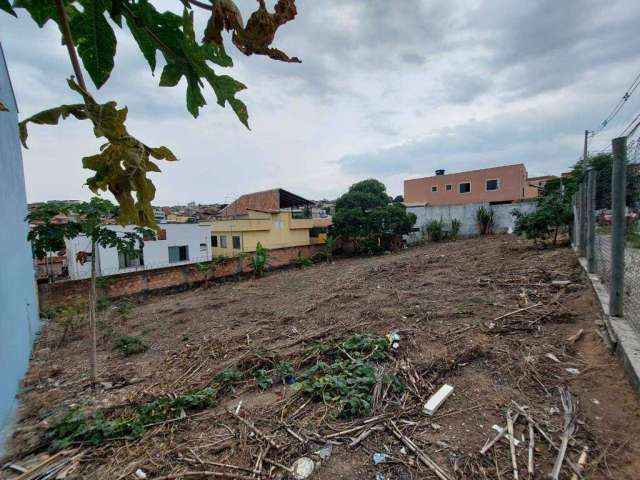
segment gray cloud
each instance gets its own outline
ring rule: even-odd
[[[229,46],[236,67],[224,70],[250,87],[240,95],[249,108],[252,131],[244,130],[231,111],[218,108],[212,91],[205,93],[209,104],[196,121],[186,112],[184,87],[158,88],[160,68],[154,76],[126,30],[118,33],[118,54],[112,79],[95,95],[102,100],[114,99],[130,108],[128,125],[132,133],[151,145],[168,144],[182,161],[162,166],[164,172],[156,177],[159,203],[224,200],[250,190],[281,186],[310,197],[335,196],[361,177],[377,176],[388,184],[392,193],[399,193],[404,176],[430,174],[436,167],[457,170],[524,161],[532,174],[558,173],[575,161],[581,150],[581,131],[598,125],[640,69],[640,51],[636,25],[640,24],[640,3],[634,0],[609,0],[604,8],[599,0],[513,2],[509,0],[469,1],[297,0],[299,17],[279,30],[274,45],[304,60],[302,65],[281,64],[259,56],[245,57]],[[0,11],[0,34],[23,116],[56,104],[77,100],[64,81],[72,72],[54,25],[40,30],[22,14],[18,21]],[[88,173],[80,168],[80,157],[94,152],[98,145],[86,123],[68,119],[62,127],[32,127],[29,150],[24,152],[29,200],[89,196],[82,184]],[[603,147],[640,108],[638,92],[609,129],[596,138],[594,149]],[[178,12],[182,7],[176,0],[158,0],[158,5]],[[256,2],[239,2],[245,17],[255,8]],[[201,31],[207,19],[197,11],[197,28]]]

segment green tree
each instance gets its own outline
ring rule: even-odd
[[[343,194],[336,202],[336,210],[333,219],[333,232],[344,239],[353,240],[359,250],[365,250],[371,252],[379,250],[382,240],[409,233],[416,221],[416,216],[412,213],[406,213],[406,207],[401,203],[394,203],[386,192],[386,187],[380,181],[373,179],[368,179],[352,185],[347,193]]]
[[[49,202],[35,209],[27,215],[26,220],[35,226],[29,232],[28,238],[32,243],[34,256],[40,258],[49,251],[60,249],[60,245],[64,246],[64,240],[84,236],[91,241],[90,253],[78,252],[78,258],[67,260],[85,262],[88,255],[91,266],[91,276],[89,296],[90,372],[93,385],[97,384],[97,368],[96,283],[97,279],[96,254],[98,247],[114,248],[131,256],[136,256],[141,252],[143,245],[143,237],[155,235],[150,229],[138,228],[133,232],[117,232],[104,223],[105,220],[115,218],[118,214],[117,207],[107,200],[95,197],[88,202],[69,205],[59,202]],[[68,222],[62,223],[57,222],[53,219],[61,214],[68,215]]]
[[[554,247],[557,243],[558,235],[562,229],[568,228],[571,224],[573,220],[572,208],[570,198],[566,192],[564,193],[560,190],[556,190],[538,198],[536,208],[533,212],[525,213],[518,209],[514,209],[512,212],[516,219],[514,233],[520,235],[524,235],[535,242],[552,237]]]
[[[120,224],[134,224],[157,228],[151,206],[156,190],[147,173],[160,171],[158,165],[150,159],[173,161],[178,158],[166,147],[151,147],[129,134],[125,126],[127,107],[118,109],[116,102],[98,103],[85,82],[81,62],[96,88],[100,89],[108,80],[114,68],[117,43],[114,29],[127,27],[153,73],[159,65],[156,53],[160,52],[163,63],[159,83],[163,87],[175,87],[185,78],[187,110],[195,117],[207,102],[203,92],[205,84],[212,88],[217,103],[222,107],[230,106],[240,121],[248,128],[248,113],[245,104],[235,96],[247,86],[227,75],[220,75],[216,69],[233,67],[233,61],[225,49],[222,34],[224,30],[232,32],[232,43],[245,55],[263,55],[283,62],[300,62],[271,46],[278,28],[296,17],[295,0],[277,0],[273,12],[268,12],[264,0],[258,0],[258,8],[245,23],[239,10],[233,0],[181,0],[182,16],[169,11],[160,12],[150,0],[0,0],[0,10],[17,17],[16,10],[24,9],[40,28],[51,21],[59,28],[62,38],[61,44],[66,46],[75,77],[68,80],[69,87],[82,99],[79,103],[54,107],[23,120],[20,125],[21,139],[26,148],[28,123],[53,125],[70,116],[92,122],[95,137],[106,140],[99,153],[82,159],[83,167],[95,171],[86,183],[93,192],[110,191],[120,205]],[[194,24],[195,9],[209,17],[201,40],[197,40]]]

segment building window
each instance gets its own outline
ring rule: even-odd
[[[499,189],[499,183],[498,179],[488,179],[490,180],[486,180],[486,190],[489,191],[495,191]]]
[[[459,193],[463,194],[464,193],[470,193],[471,191],[471,186],[469,182],[464,182],[459,184]]]
[[[241,247],[241,243],[240,238],[239,236],[233,236],[232,239],[232,243],[233,249],[237,249],[238,251]]]
[[[129,252],[125,252],[119,251],[118,256],[119,269],[133,268],[141,266],[144,266],[144,263],[142,251],[138,252],[136,251],[137,255],[133,255]]]
[[[218,237],[215,235],[211,235],[211,246],[214,247],[218,247]]]
[[[446,187],[446,191],[450,191],[452,190],[452,186],[451,184],[447,184]]]
[[[189,260],[188,250],[188,246],[174,246],[168,247],[169,257],[169,263],[173,263],[185,261]]]
[[[436,186],[432,186],[431,188],[431,192],[435,192],[433,193],[437,192],[438,187]]]
[[[202,252],[206,252],[207,250],[207,244],[205,243],[200,243],[200,251]]]
[[[220,247],[223,248],[227,248],[227,236],[225,235],[220,235],[219,239],[220,241]]]

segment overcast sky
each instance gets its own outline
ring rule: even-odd
[[[107,85],[95,94],[99,101],[114,100],[129,107],[128,130],[149,145],[168,145],[181,161],[161,164],[164,173],[152,175],[158,189],[155,205],[195,202],[206,203],[228,201],[245,192],[281,187],[312,199],[334,198],[356,181],[373,176],[383,181],[392,195],[402,193],[402,179],[430,175],[438,168],[455,171],[524,162],[531,176],[557,174],[569,168],[581,154],[584,129],[596,129],[640,71],[640,2],[636,0],[487,0],[483,1],[375,0],[298,0],[298,18],[280,29],[274,45],[303,60],[301,65],[279,63],[259,56],[245,57],[227,43],[236,67],[225,70],[250,88],[239,96],[249,105],[251,132],[244,128],[230,109],[218,108],[211,90],[206,91],[209,104],[195,120],[186,112],[184,82],[176,88],[158,88],[160,68],[154,76],[126,30],[118,32],[116,67]],[[50,22],[42,31],[20,10],[18,21],[0,11],[0,34],[22,117],[61,103],[78,101],[64,82],[72,71],[55,26]],[[90,172],[81,168],[81,157],[95,153],[98,146],[87,123],[69,119],[61,127],[30,127],[30,149],[23,151],[28,200],[89,198],[90,192],[83,184]],[[609,128],[593,139],[593,149],[603,148],[640,110],[640,91],[634,95]],[[179,0],[164,0],[153,4],[180,12]],[[238,0],[246,17],[257,2]],[[197,11],[201,28],[205,23],[204,11]]]

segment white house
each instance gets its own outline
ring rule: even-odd
[[[96,257],[96,267],[99,276],[107,276],[141,270],[148,270],[177,265],[197,263],[211,260],[210,237],[210,227],[192,223],[176,224],[161,224],[161,229],[155,240],[145,240],[141,255],[137,257],[131,257],[123,252],[118,252],[116,248],[107,248],[99,247]],[[90,252],[91,248],[90,238],[81,236],[66,240],[66,252],[70,279],[78,279],[89,278],[91,274],[91,265],[89,260],[82,264],[77,259],[77,253],[82,252]],[[120,226],[114,225],[109,228],[117,232],[134,232],[134,226]]]

